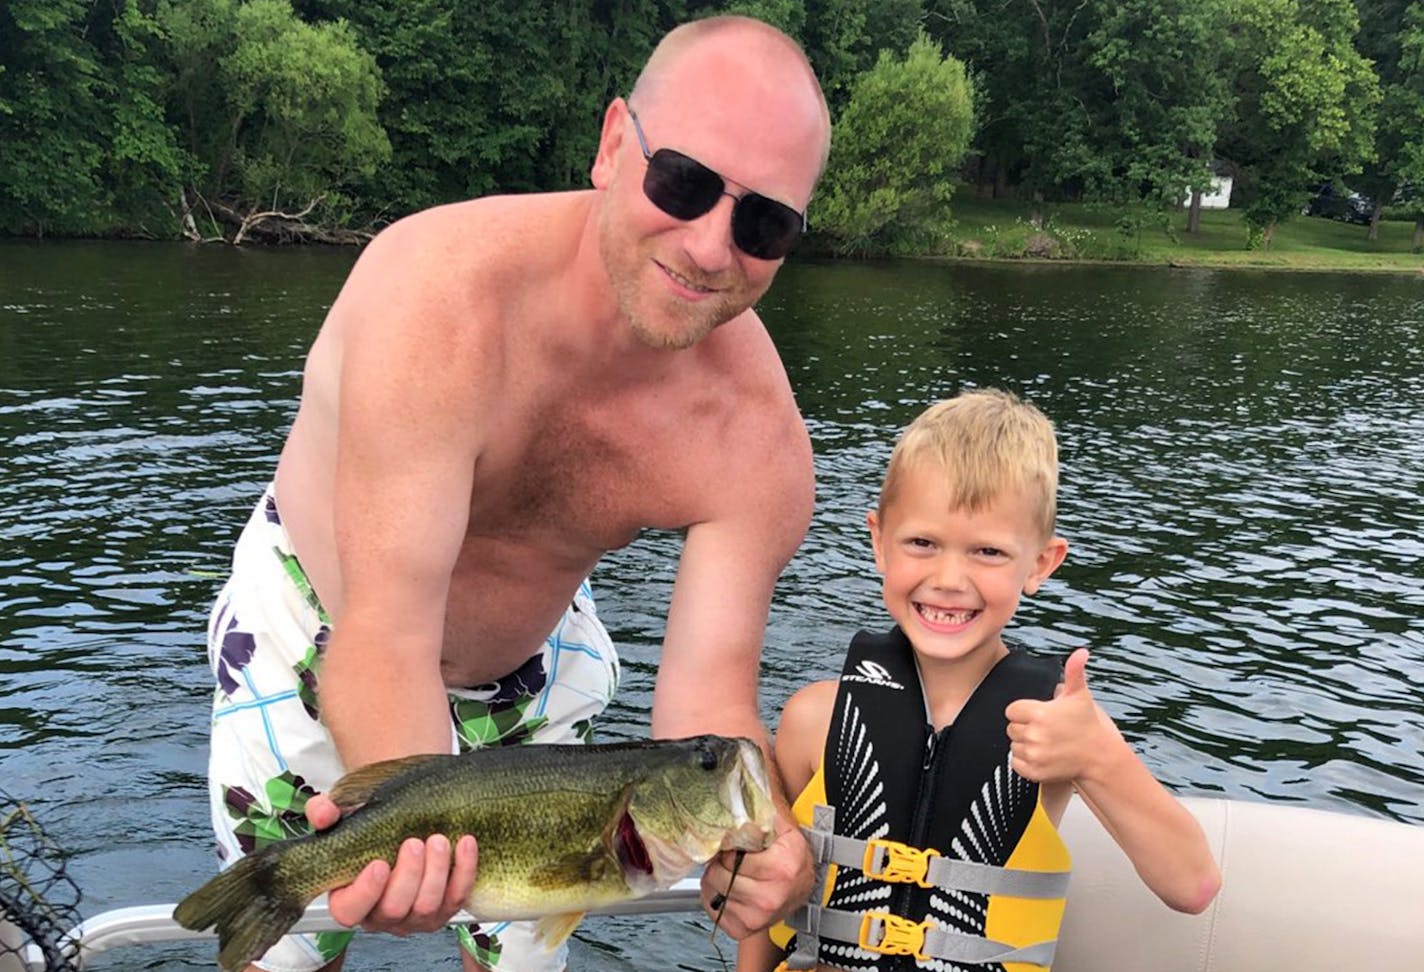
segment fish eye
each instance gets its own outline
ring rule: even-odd
[[[700,764],[703,769],[709,771],[715,770],[718,765],[718,761],[717,754],[709,747],[700,747]]]

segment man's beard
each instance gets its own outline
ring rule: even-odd
[[[651,252],[644,252],[620,235],[613,224],[614,218],[606,208],[600,220],[600,255],[618,308],[633,334],[646,346],[662,350],[680,350],[692,347],[721,325],[745,311],[759,295],[749,295],[746,286],[738,286],[739,277],[732,272],[714,278],[678,271],[682,276],[700,286],[717,286],[717,292],[699,301],[680,301],[670,295],[663,297],[660,308],[647,306],[653,302],[641,277],[652,261]],[[663,320],[659,329],[655,316]]]

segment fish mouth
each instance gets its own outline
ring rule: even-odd
[[[760,851],[770,845],[774,829],[774,807],[769,796],[769,785],[765,762],[761,749],[750,740],[738,739],[737,771],[730,773],[724,783],[724,802],[739,825],[726,831],[721,850]]]

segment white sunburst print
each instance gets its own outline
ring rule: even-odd
[[[954,857],[971,862],[1003,865],[1011,851],[1009,827],[1020,807],[1034,798],[1033,783],[1011,771],[1010,757],[1006,756],[1005,762],[996,768],[991,779],[985,782],[961,825],[959,834],[950,845]],[[979,893],[937,890],[930,894],[930,915],[936,922],[954,931],[983,936],[986,924],[988,897]],[[940,972],[1003,972],[1002,964],[964,966],[957,963],[936,959],[917,963],[919,967]]]
[[[884,784],[879,774],[874,748],[859,710],[847,693],[841,723],[843,729],[837,740],[836,765],[841,767],[842,798],[836,810],[838,832],[861,839],[881,838],[888,833],[887,809],[884,799]],[[884,882],[868,880],[857,868],[840,868],[835,887],[828,903],[830,907],[859,911],[882,906],[889,902],[893,888]],[[822,941],[822,958],[833,958],[838,966],[849,968],[873,968],[880,957],[854,945]]]

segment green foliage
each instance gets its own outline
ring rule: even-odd
[[[1341,178],[1391,204],[1389,214],[1424,218],[1424,0],[611,0],[603,3],[531,4],[519,0],[0,0],[0,233],[173,235],[177,208],[200,195],[215,208],[296,210],[321,197],[318,222],[361,225],[472,195],[584,187],[607,101],[626,92],[658,37],[685,20],[721,12],[750,14],[780,26],[804,44],[837,119],[832,165],[811,209],[814,222],[844,252],[915,252],[948,248],[949,200],[973,117],[976,180],[1034,202],[1023,234],[1010,229],[983,247],[1048,257],[1129,252],[1154,226],[1099,227],[1073,240],[1040,226],[1045,202],[1083,200],[1143,209],[1155,221],[1187,188],[1206,186],[1213,158],[1231,162],[1252,240],[1267,248],[1277,225],[1300,211],[1312,183]],[[956,74],[947,82],[930,80],[936,67]]]
[[[350,26],[340,23],[308,24],[298,19],[287,0],[164,0],[159,7],[177,77],[174,106],[192,150],[202,166],[201,189],[208,199],[223,199],[239,212],[259,209],[298,210],[360,177],[371,175],[390,154],[389,143],[375,116],[382,88],[373,57],[359,49]]]
[[[942,54],[939,46],[922,33],[900,58],[884,51],[873,69],[857,78],[847,105],[835,122],[829,166],[814,208],[818,231],[834,239],[836,250],[843,253],[939,252],[947,243],[950,220],[950,202],[957,169],[968,146],[973,127],[973,92],[962,63]]]
[[[118,96],[114,103],[114,124],[105,161],[117,216],[125,226],[142,228],[146,235],[168,235],[175,191],[197,168],[192,156],[179,145],[177,128],[168,122],[164,106],[172,81],[161,54],[164,37],[156,18],[136,3],[124,4],[112,26],[114,47],[123,53],[115,65]]]
[[[101,67],[91,46],[82,40],[87,6],[82,0],[8,0],[0,8],[0,67],[0,98],[6,109],[0,116],[0,217],[8,229],[40,233],[81,225],[89,211],[101,205],[104,195],[100,177],[104,123],[100,107]]]
[[[1376,134],[1374,159],[1366,168],[1360,186],[1378,200],[1392,200],[1398,193],[1405,197],[1389,208],[1392,215],[1414,219],[1424,218],[1424,197],[1413,187],[1424,187],[1424,3],[1419,0],[1370,0],[1362,5],[1361,52],[1374,61],[1381,85],[1381,103]]]
[[[38,234],[102,234],[125,228],[139,231],[186,160],[164,120],[161,105],[164,78],[153,57],[158,38],[151,18],[139,4],[90,4],[77,0],[2,0],[0,8],[0,136],[0,231]]]
[[[807,15],[805,0],[733,0],[725,5],[722,12],[747,16],[764,21],[776,27],[794,38],[799,38],[804,35]]]
[[[303,0],[301,10],[310,20],[349,22],[363,48],[375,56],[387,89],[378,115],[392,143],[392,162],[361,182],[360,191],[373,210],[397,213],[493,192],[563,189],[586,186],[604,108],[613,97],[626,93],[660,35],[690,14],[678,0],[621,0],[608,4],[529,4],[520,0],[492,0],[481,5],[455,0]]]
[[[1098,4],[1093,28],[1085,40],[1087,62],[1107,83],[1094,88],[1109,96],[1103,97],[1088,135],[1096,157],[1102,159],[1097,180],[1085,187],[1098,196],[1132,201],[1143,199],[1161,205],[1174,205],[1188,188],[1205,189],[1211,184],[1210,163],[1217,138],[1218,126],[1228,113],[1229,93],[1223,69],[1227,48],[1229,13],[1225,0],[1107,0]]]
[[[923,14],[920,0],[805,0],[805,28],[801,38],[808,56],[818,76],[834,117],[839,116],[849,98],[858,77],[873,66],[883,51],[905,51],[915,39]]]
[[[1357,171],[1372,156],[1376,105],[1379,101],[1378,83],[1369,63],[1352,47],[1359,21],[1351,0],[1249,0],[1241,5],[1235,67],[1238,96],[1235,122],[1224,141],[1224,152],[1246,170],[1247,224],[1261,230],[1261,245],[1268,248],[1275,225],[1299,212],[1309,197],[1309,185],[1322,175]]]

